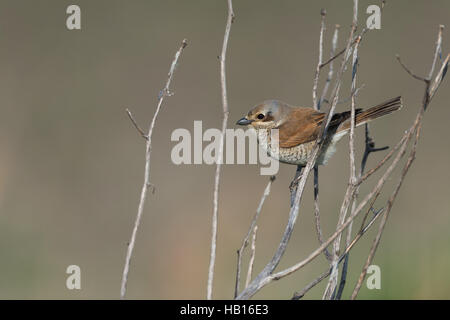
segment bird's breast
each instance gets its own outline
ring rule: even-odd
[[[315,141],[312,141],[288,148],[278,147],[278,144],[273,141],[270,129],[257,129],[256,133],[259,145],[270,156],[282,162],[297,165],[306,165],[309,157],[315,146]],[[316,161],[318,165],[326,164],[329,159],[336,151],[336,143],[341,139],[344,134],[337,134],[324,144],[323,150]]]
[[[271,134],[271,129],[257,129],[257,134],[258,142],[261,148],[270,156],[280,161],[285,163],[298,165],[302,165],[306,164],[308,158],[314,146],[315,141],[310,142],[302,144],[292,147],[288,148],[278,147],[279,143],[275,142]]]

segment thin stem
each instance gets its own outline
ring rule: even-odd
[[[272,281],[276,279],[274,272],[284,254],[298,217],[300,204],[309,174],[314,167],[318,156],[319,156],[330,121],[338,100],[341,82],[345,67],[350,55],[350,51],[356,26],[355,18],[357,14],[354,10],[354,21],[347,45],[342,63],[336,79],[336,84],[332,96],[332,104],[325,117],[326,121],[323,122],[321,131],[316,140],[314,149],[309,155],[307,163],[304,168],[301,178],[296,189],[293,205],[291,205],[288,222],[281,240],[275,253],[272,258],[263,269],[240,295],[236,299],[247,299],[254,295],[260,289]],[[354,0],[354,9],[356,9],[358,0]]]
[[[220,176],[222,163],[224,144],[225,131],[227,126],[229,112],[226,81],[226,55],[231,27],[234,20],[234,14],[232,4],[232,0],[228,0],[228,13],[220,60],[221,90],[222,88],[222,99],[223,117],[221,134],[220,139],[220,144],[217,161],[215,176],[214,191],[213,203],[212,226],[211,245],[210,260],[208,272],[207,295],[208,300],[212,300],[212,295],[214,272],[216,253],[217,234],[218,214],[219,189],[220,183]]]
[[[316,233],[318,238],[319,244],[323,244],[324,241],[321,227],[320,218],[319,194],[319,171],[317,166],[315,166],[314,171],[314,211],[315,223]],[[331,261],[332,257],[328,250],[329,249],[325,249],[324,254],[327,260]]]
[[[379,227],[378,232],[374,240],[365,264],[356,284],[350,299],[356,299],[366,275],[368,267],[370,266],[380,242],[387,220],[397,196],[406,176],[415,158],[418,141],[420,137],[422,122],[424,114],[434,95],[444,78],[446,73],[450,57],[450,53],[444,61],[438,73],[433,81],[431,81],[432,73],[433,75],[438,53],[441,51],[442,41],[442,34],[443,28],[442,24],[439,28],[438,37],[432,64],[430,69],[428,78],[422,78],[422,80],[425,84],[425,90],[421,107],[411,128],[408,132],[408,139],[404,142],[405,147],[414,134],[415,139],[414,140],[413,145],[396,186],[389,199],[387,204],[387,208]],[[421,77],[417,77],[405,67],[403,68],[413,77],[417,79]],[[401,64],[399,57],[398,59]]]
[[[381,214],[378,214],[384,210],[380,209],[374,216],[371,220],[355,237],[346,248],[346,249],[339,259],[339,264],[345,258],[353,247],[370,228]],[[297,292],[293,295],[292,300],[296,300],[300,299],[311,289],[330,275],[333,267],[329,267],[325,272],[320,275],[301,290]],[[335,298],[339,300],[339,297]]]
[[[442,34],[444,29],[444,25],[440,25],[437,39],[436,44],[433,61],[427,79],[430,80],[431,80],[432,77],[434,72],[437,61],[442,49]]]
[[[239,292],[240,277],[242,260],[242,255],[245,249],[248,245],[250,236],[252,231],[256,226],[257,221],[262,210],[263,205],[266,199],[270,193],[272,183],[275,181],[276,176],[271,176],[262,196],[255,214],[251,222],[250,226],[246,235],[243,240],[240,248],[237,252],[237,269],[235,285],[235,293],[234,297],[236,298]]]
[[[258,227],[256,225],[253,230],[252,244],[251,247],[251,254],[249,262],[247,276],[245,284],[246,288],[249,285],[252,275],[256,250],[256,239],[257,231]]]
[[[312,96],[313,98],[313,106],[317,111],[318,107],[318,101],[317,97],[318,85],[321,67],[322,62],[323,58],[323,38],[325,27],[325,21],[326,11],[325,9],[321,9],[321,24],[319,40],[319,55],[318,62],[315,73],[313,84]]]
[[[345,198],[342,204],[338,220],[337,229],[344,223],[350,202],[354,198],[355,194],[356,175],[355,162],[354,132],[355,126],[355,119],[356,115],[355,106],[356,75],[358,60],[358,48],[361,40],[361,36],[357,37],[355,46],[353,52],[352,66],[351,103],[352,106],[351,111],[349,140],[350,158],[350,176]],[[338,255],[340,246],[341,236],[339,234],[334,242],[333,248],[331,265],[333,269],[331,274],[322,299],[331,299],[335,291],[337,283],[338,273]],[[350,39],[353,38],[353,34],[356,30],[357,24],[358,1],[354,0],[354,14]]]
[[[322,93],[322,94],[317,106],[317,109],[320,110],[322,104],[325,100],[328,92],[331,81],[333,77],[334,69],[334,60],[330,62],[329,70]],[[336,24],[335,29],[332,41],[332,47],[330,55],[332,58],[335,54],[335,53],[337,46],[339,30],[340,26]]]
[[[335,86],[331,95],[331,106],[327,113],[323,122],[320,134],[320,141],[326,137],[328,127],[339,99],[339,93],[341,85],[342,76],[346,68],[347,63],[350,56],[351,49],[352,45],[356,40],[352,40],[357,27],[357,16],[358,0],[354,0],[353,11],[353,18],[352,25],[350,33],[344,53],[344,57],[339,71],[337,75]]]
[[[138,211],[131,237],[128,247],[126,257],[122,278],[120,295],[122,299],[125,297],[128,276],[131,258],[133,253],[137,233],[142,216],[149,187],[152,187],[150,180],[151,153],[152,147],[152,136],[159,112],[160,112],[164,98],[169,95],[170,91],[169,88],[180,56],[187,44],[187,40],[185,38],[182,42],[181,46],[176,53],[170,68],[166,85],[159,95],[157,107],[149,128],[146,138],[145,168],[144,181],[141,192],[140,200],[138,208]],[[131,118],[132,122],[136,123],[132,116]],[[135,128],[139,128],[137,123]]]
[[[292,266],[272,275],[264,284],[270,283],[273,280],[277,280],[289,275],[303,267],[309,263],[315,258],[338,236],[343,232],[354,219],[362,210],[366,205],[375,195],[379,193],[386,182],[404,154],[406,150],[406,142],[399,151],[394,160],[372,190],[361,202],[350,216],[335,232],[335,233],[326,240],[323,245],[320,246],[314,251],[306,258]]]
[[[141,136],[146,140],[148,140],[148,137],[143,130],[137,123],[137,122],[132,114],[128,108],[127,107],[126,111],[129,118],[132,123]]]

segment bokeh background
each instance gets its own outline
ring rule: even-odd
[[[138,236],[130,272],[127,297],[138,299],[205,299],[210,245],[210,229],[215,166],[204,165],[173,165],[170,159],[172,131],[177,128],[192,129],[194,120],[203,120],[203,128],[220,128],[221,110],[218,56],[221,48],[226,17],[226,1],[123,1],[1,0],[0,10],[0,299],[49,299],[97,299],[118,298],[126,249],[134,222],[143,175],[145,145],[124,113],[128,106],[141,125],[147,127],[156,107],[158,93],[163,87],[173,55],[184,37],[189,40],[172,85],[175,95],[166,100],[154,133],[151,179],[157,191],[149,197]],[[361,289],[360,299],[450,299],[450,221],[448,120],[450,116],[450,80],[446,78],[426,115],[417,157],[394,206],[374,261],[381,268],[382,290]],[[229,127],[255,104],[265,99],[277,98],[296,105],[311,106],[312,79],[317,59],[321,8],[326,8],[325,57],[329,52],[334,24],[341,24],[339,48],[343,47],[351,23],[352,1],[234,1],[236,19],[231,32],[227,64],[230,113]],[[393,145],[412,122],[422,99],[423,85],[405,73],[394,58],[397,52],[416,73],[424,74],[429,71],[439,24],[450,25],[450,1],[398,1],[388,1],[382,16],[382,28],[368,33],[361,44],[358,82],[365,85],[358,95],[358,104],[365,107],[397,95],[403,95],[405,107],[393,115],[370,126],[378,146]],[[256,165],[224,165],[221,184],[218,243],[214,292],[214,298],[233,298],[236,254],[267,181]],[[288,185],[295,171],[294,166],[282,165],[260,218],[255,266],[255,272],[260,271],[276,249],[288,216]],[[325,236],[333,231],[348,177],[348,140],[344,138],[336,155],[320,173],[322,222]],[[286,267],[303,258],[318,245],[313,226],[312,183],[310,178],[296,229],[280,267]],[[326,259],[321,255],[316,261],[295,274],[263,289],[255,298],[286,299],[327,268]],[[351,255],[348,282],[344,297],[348,297],[360,272],[375,234],[376,226],[358,244]],[[82,9],[82,31],[68,31],[65,26],[67,5],[77,3]],[[67,265],[80,265],[82,274],[82,289],[70,291],[65,286]],[[367,6],[378,1],[360,1],[360,27],[365,25]],[[322,297],[325,281],[305,297],[313,299]],[[376,204],[382,205],[395,181],[397,172]],[[443,54],[449,51],[450,35],[444,30]],[[361,156],[363,131],[358,129],[358,151]],[[371,157],[368,166],[372,166],[384,155],[380,153]],[[347,84],[342,89],[342,99],[351,95]],[[339,110],[348,109],[347,104],[339,104]]]

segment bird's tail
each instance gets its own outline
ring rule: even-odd
[[[356,126],[359,126],[369,122],[380,117],[390,114],[402,108],[402,101],[401,96],[398,96],[366,110],[361,111],[356,114],[355,118],[355,122]],[[348,120],[342,123],[337,131],[345,131],[350,129],[350,118]]]

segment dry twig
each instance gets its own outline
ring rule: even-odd
[[[341,263],[343,259],[347,257],[349,252],[353,247],[360,239],[370,228],[374,223],[379,216],[383,209],[381,209],[375,213],[373,217],[367,225],[363,228],[360,231],[350,243],[346,248],[344,252],[339,258],[339,263]],[[297,292],[293,295],[292,300],[296,300],[300,299],[312,288],[330,275],[333,267],[331,266],[323,273],[318,277],[311,282],[301,290]]]
[[[353,53],[352,73],[351,98],[351,121],[349,137],[350,159],[350,177],[346,195],[342,204],[338,221],[337,228],[342,225],[345,219],[351,199],[355,197],[354,186],[356,182],[355,156],[354,141],[355,117],[355,102],[356,80],[356,75],[358,59],[358,49],[361,39],[360,35],[356,40],[356,44]],[[339,234],[334,243],[331,262],[332,268],[332,272],[323,297],[325,299],[331,299],[336,289],[338,273],[338,254],[340,246],[341,236]],[[350,39],[352,38],[357,26],[357,21],[358,1],[354,1],[353,18]]]
[[[256,225],[253,230],[252,244],[251,247],[251,254],[249,262],[247,276],[245,284],[246,288],[249,285],[252,275],[253,268],[256,250],[256,236],[258,227]]]
[[[323,38],[325,27],[325,22],[326,10],[322,8],[321,13],[321,24],[319,40],[319,60],[317,65],[313,83],[313,88],[312,92],[313,100],[313,106],[317,111],[318,109],[318,102],[317,97],[318,85],[320,73],[323,57]]]
[[[350,55],[349,53],[353,42],[353,35],[356,28],[352,28],[341,65],[336,80],[336,84],[333,90],[331,107],[326,114],[325,119],[323,123],[321,132],[318,137],[314,148],[309,157],[306,165],[303,169],[301,177],[295,189],[295,197],[290,210],[288,222],[281,240],[277,249],[271,260],[268,262],[264,268],[246,288],[238,295],[237,299],[247,299],[254,295],[259,290],[266,285],[274,280],[278,280],[278,274],[273,273],[284,254],[288,243],[293,231],[298,215],[300,203],[310,171],[312,170],[325,140],[324,137],[326,135],[330,120],[335,109],[339,96],[340,87],[343,73]],[[319,251],[321,253],[328,244],[324,243],[321,247],[326,246]],[[354,9],[356,9],[358,0],[354,0]],[[300,170],[298,168],[294,182]],[[353,15],[356,15],[355,10]]]
[[[248,299],[266,285],[272,282],[283,278],[297,271],[312,261],[325,250],[333,242],[333,258],[329,268],[300,291],[295,294],[293,299],[298,299],[316,285],[331,275],[324,295],[325,299],[340,299],[345,286],[348,264],[348,254],[353,247],[374,224],[378,218],[382,217],[377,234],[362,272],[356,285],[351,298],[356,298],[379,243],[388,216],[406,175],[415,158],[417,145],[420,134],[423,115],[445,76],[448,66],[450,55],[445,58],[436,76],[432,79],[441,50],[443,25],[440,28],[432,65],[428,77],[421,77],[416,75],[411,71],[398,59],[403,68],[414,78],[425,82],[425,92],[422,105],[412,126],[408,129],[395,146],[377,165],[364,174],[368,157],[371,153],[387,149],[387,147],[377,148],[369,133],[369,129],[366,124],[366,146],[362,157],[360,171],[356,174],[354,141],[355,97],[357,92],[356,85],[356,73],[358,62],[358,47],[365,30],[355,40],[353,36],[356,29],[358,0],[354,0],[353,20],[352,27],[346,48],[325,62],[322,62],[322,52],[324,21],[324,12],[322,12],[319,55],[319,62],[316,68],[313,85],[313,99],[315,108],[319,108],[325,94],[317,101],[317,87],[321,67],[334,61],[338,55],[344,54],[331,96],[331,105],[325,117],[321,132],[316,141],[316,145],[305,167],[298,166],[295,177],[291,184],[291,206],[287,225],[276,252],[260,273],[256,276],[235,299]],[[288,268],[277,272],[275,270],[284,254],[298,216],[299,207],[308,175],[313,168],[317,157],[320,153],[330,120],[337,105],[342,78],[353,45],[354,45],[352,69],[351,121],[349,146],[350,150],[350,174],[348,187],[341,208],[336,231],[324,241],[320,240],[319,247],[302,260]],[[413,143],[399,180],[385,207],[375,212],[373,206],[385,184],[407,152],[408,146],[412,139]],[[369,192],[357,203],[360,185],[392,159],[392,161]],[[354,220],[367,206],[368,208],[362,221],[360,229],[352,241],[351,234],[351,227]],[[344,252],[339,255],[340,239],[343,231],[347,229],[347,238]],[[318,212],[318,173],[315,177],[315,211]],[[338,267],[343,260],[344,262],[340,284],[337,288]],[[319,224],[316,216],[316,229],[321,232]],[[253,222],[247,237],[247,242],[254,225]],[[370,212],[374,213],[366,225]],[[346,216],[351,203],[350,216]],[[336,29],[334,39],[338,37]],[[331,81],[332,74],[328,77]],[[238,271],[240,266],[238,261]]]
[[[248,245],[251,232],[255,229],[257,221],[262,210],[263,205],[266,199],[270,193],[272,183],[274,182],[276,178],[275,176],[271,176],[262,196],[255,214],[252,220],[249,228],[247,233],[242,242],[241,246],[237,252],[237,268],[235,286],[235,292],[234,297],[236,298],[239,292],[240,276],[241,271],[242,257],[244,250]],[[246,287],[249,285],[246,283]]]
[[[382,233],[386,224],[386,222],[399,191],[408,172],[412,164],[415,159],[418,141],[420,136],[423,116],[427,108],[444,78],[447,72],[450,56],[450,54],[447,55],[440,68],[434,80],[432,78],[437,60],[442,48],[442,35],[444,26],[440,24],[433,61],[429,73],[427,77],[421,77],[416,75],[412,72],[403,64],[398,55],[397,58],[402,66],[412,77],[425,83],[424,95],[421,107],[411,128],[405,133],[403,145],[405,150],[409,141],[414,137],[413,145],[405,165],[404,165],[398,182],[387,203],[387,207],[379,227],[378,232],[371,247],[370,252],[356,285],[351,296],[351,299],[356,299],[368,269],[373,259],[381,239]]]
[[[153,186],[150,182],[150,174],[152,142],[152,135],[158,115],[162,107],[162,104],[165,97],[170,95],[170,85],[180,56],[182,52],[187,45],[187,40],[184,39],[180,47],[176,53],[171,65],[165,87],[164,88],[159,95],[157,107],[150,125],[147,136],[143,134],[143,130],[138,126],[131,113],[127,110],[127,114],[138,131],[146,140],[145,167],[144,182],[142,187],[138,211],[135,222],[130,241],[128,245],[127,253],[122,278],[120,295],[123,300],[125,296],[130,263],[135,243],[137,233],[140,223],[145,204],[145,202],[149,188]]]
[[[214,192],[213,204],[212,225],[211,247],[209,268],[208,272],[207,295],[208,300],[212,299],[212,295],[216,249],[217,235],[218,213],[219,189],[221,168],[223,155],[225,131],[227,126],[229,112],[226,81],[226,55],[231,27],[234,20],[234,14],[232,4],[232,0],[227,0],[228,6],[228,13],[220,60],[221,90],[222,88],[222,99],[223,117],[219,151],[217,158],[217,162],[215,175]]]
[[[326,9],[321,9],[321,24],[319,46],[319,59],[313,83],[313,106],[316,110],[320,110],[321,105],[327,95],[328,89],[332,79],[334,70],[333,68],[334,60],[331,61],[329,65],[329,70],[326,81],[320,98],[317,102],[317,87],[321,69],[325,66],[322,66],[323,54],[323,35],[325,27],[325,21]],[[319,186],[319,170],[318,166],[314,166],[314,212],[316,233],[320,244],[323,244],[323,235],[320,222]],[[332,47],[330,55],[332,58],[335,54],[337,45],[339,25],[336,25],[332,41]],[[330,261],[331,255],[326,248],[324,252],[326,258]]]

